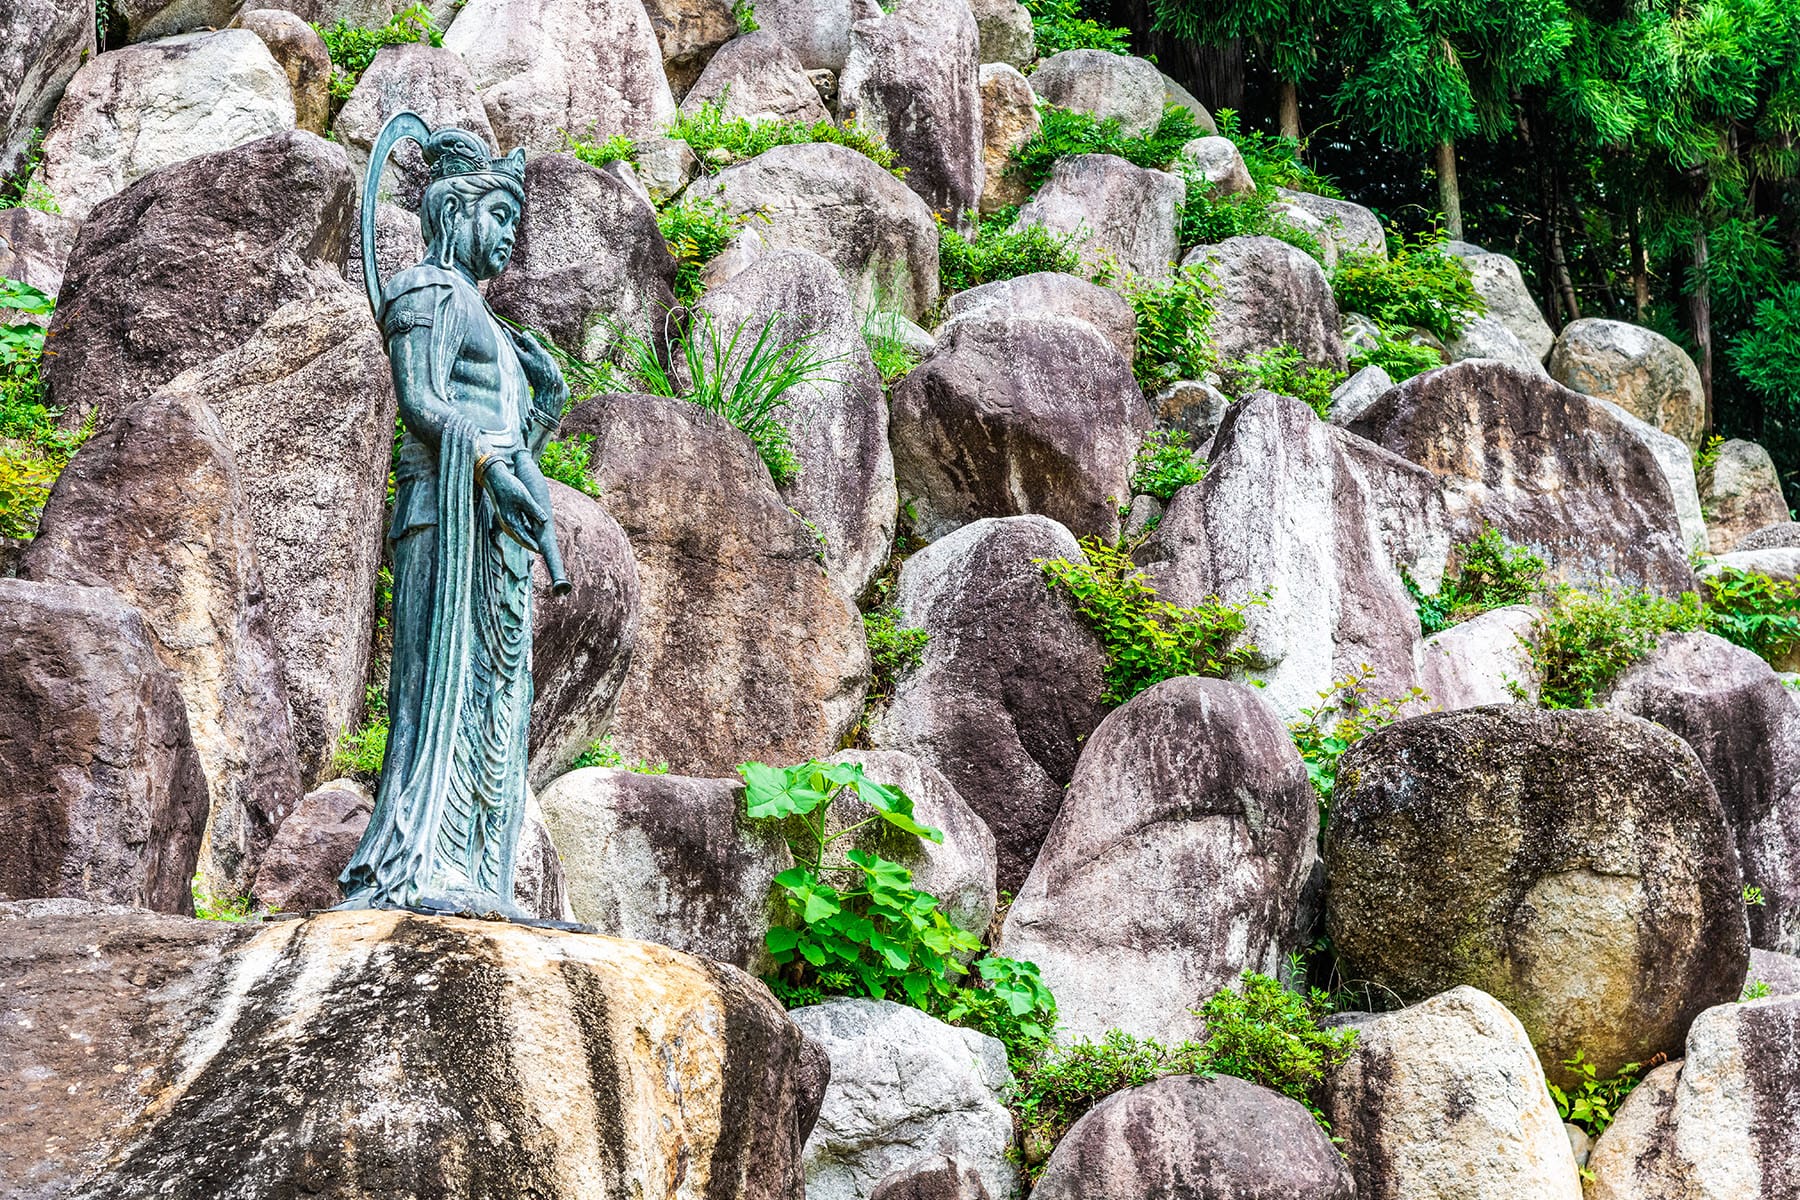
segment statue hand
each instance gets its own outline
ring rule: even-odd
[[[540,528],[548,519],[548,515],[510,468],[498,461],[486,468],[485,485],[501,519],[518,537],[535,543],[539,535]]]

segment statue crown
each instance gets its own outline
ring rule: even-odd
[[[469,131],[456,128],[443,128],[432,133],[422,146],[423,155],[429,167],[429,178],[433,182],[457,176],[480,174],[496,174],[506,177],[523,188],[524,157],[522,148],[502,157],[491,157],[485,142],[477,135]]]

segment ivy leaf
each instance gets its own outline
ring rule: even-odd
[[[801,936],[798,931],[790,928],[777,926],[770,929],[765,937],[766,948],[775,955],[791,954],[801,941]]]

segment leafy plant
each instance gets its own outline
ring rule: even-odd
[[[1758,301],[1749,325],[1730,342],[1729,360],[1750,390],[1774,405],[1789,407],[1800,394],[1800,282],[1789,280],[1778,285],[1773,292]]]
[[[1261,388],[1297,399],[1307,404],[1321,420],[1328,418],[1333,390],[1345,379],[1341,372],[1308,363],[1296,348],[1284,345],[1275,347],[1231,365],[1223,373],[1229,388],[1240,396]]]
[[[1567,1089],[1551,1082],[1548,1087],[1562,1120],[1579,1126],[1596,1139],[1610,1126],[1624,1100],[1641,1081],[1641,1066],[1637,1063],[1626,1063],[1614,1076],[1603,1080],[1598,1077],[1594,1065],[1585,1058],[1585,1051],[1578,1049],[1573,1057],[1562,1061],[1577,1077],[1577,1084]]]
[[[1179,217],[1178,236],[1180,246],[1184,251],[1200,245],[1211,245],[1237,236],[1269,236],[1289,243],[1323,264],[1325,257],[1324,248],[1312,233],[1293,224],[1275,207],[1280,199],[1272,188],[1260,188],[1256,191],[1225,196],[1216,194],[1216,185],[1183,163],[1181,170],[1185,183],[1184,200]]]
[[[1040,59],[1071,49],[1096,49],[1123,55],[1130,54],[1128,29],[1103,25],[1083,15],[1080,0],[1025,0],[1025,6],[1031,15],[1034,29],[1036,50]]]
[[[1338,762],[1344,752],[1368,734],[1405,717],[1407,707],[1428,705],[1431,698],[1415,686],[1401,696],[1373,696],[1375,672],[1368,664],[1360,664],[1354,671],[1318,694],[1319,704],[1302,710],[1300,719],[1290,724],[1289,731],[1320,800],[1322,816],[1326,816],[1335,785]]]
[[[748,0],[734,0],[732,7],[732,15],[737,24],[738,30],[740,35],[757,32],[760,27],[755,15],[755,5]]]
[[[1208,135],[1186,107],[1168,104],[1154,129],[1142,134],[1126,134],[1118,118],[1097,118],[1091,114],[1052,105],[1040,105],[1041,128],[1013,152],[1013,159],[1006,169],[1033,191],[1049,176],[1056,161],[1069,156],[1085,154],[1108,154],[1122,157],[1140,167],[1162,169],[1173,163],[1186,142]]]
[[[890,387],[908,374],[921,360],[920,352],[878,318],[882,314],[873,314],[864,324],[862,333],[873,363],[885,387]]]
[[[864,155],[897,176],[904,176],[906,169],[898,165],[897,155],[876,136],[858,125],[839,126],[826,119],[809,124],[785,120],[763,121],[724,117],[722,99],[703,104],[697,111],[679,113],[666,136],[686,142],[699,159],[703,170],[715,170],[731,161],[753,157],[781,144],[828,143],[841,145]]]
[[[1143,441],[1134,455],[1130,489],[1134,495],[1149,495],[1166,504],[1180,488],[1201,481],[1205,476],[1207,464],[1188,448],[1191,437],[1185,430],[1151,432]]]
[[[1312,1097],[1327,1072],[1347,1061],[1355,1040],[1354,1029],[1319,1029],[1319,1022],[1334,1011],[1328,994],[1321,989],[1291,990],[1270,976],[1246,972],[1240,990],[1222,989],[1199,1010],[1207,1027],[1206,1055],[1211,1070],[1268,1087],[1304,1105],[1322,1128],[1329,1130],[1329,1121]]]
[[[1760,980],[1747,981],[1741,992],[1738,1003],[1746,1002],[1765,998],[1773,994],[1773,987],[1765,981]]]
[[[580,161],[599,168],[621,161],[636,165],[636,142],[631,138],[621,134],[616,134],[599,143],[581,140],[564,131],[565,143],[569,151]]]
[[[1445,342],[1459,336],[1470,317],[1485,314],[1485,304],[1475,291],[1470,270],[1462,260],[1444,252],[1440,245],[1421,240],[1398,247],[1388,260],[1367,256],[1345,256],[1332,276],[1332,287],[1340,310],[1363,313],[1385,328],[1425,328]]]
[[[1202,270],[1184,267],[1162,280],[1127,279],[1120,289],[1136,313],[1136,340],[1133,371],[1143,391],[1150,396],[1177,381],[1202,379],[1214,366],[1217,360],[1210,336],[1213,311],[1211,300],[1213,288]]]
[[[317,23],[312,26],[322,39],[334,68],[329,84],[330,94],[338,105],[349,98],[364,71],[369,67],[380,50],[389,46],[422,42],[434,46],[442,46],[442,34],[425,3],[414,3],[396,13],[382,27],[375,29],[352,25],[341,19],[328,28]]]
[[[719,201],[704,198],[667,205],[657,213],[658,224],[670,252],[678,260],[674,292],[677,304],[690,305],[697,300],[703,289],[701,274],[708,263],[726,249],[748,217],[732,215]]]
[[[60,207],[38,173],[42,164],[42,130],[33,128],[18,170],[10,178],[0,179],[0,210],[23,207],[53,214],[60,214]]]
[[[1701,447],[1693,452],[1693,466],[1698,488],[1703,494],[1710,489],[1713,474],[1725,440],[1723,437],[1715,434],[1705,439]]]
[[[1763,574],[1727,568],[1702,577],[1705,609],[1704,626],[1707,631],[1753,651],[1774,665],[1784,660],[1800,643],[1800,584],[1792,580],[1777,580]]]
[[[1172,1047],[1113,1029],[1096,1042],[1085,1038],[1071,1045],[1052,1048],[1017,1070],[1011,1103],[1022,1130],[1028,1176],[1034,1183],[1052,1149],[1078,1120],[1108,1096],[1124,1089],[1141,1086],[1173,1074],[1211,1075],[1213,1071],[1204,1046],[1188,1041]]]
[[[1424,372],[1443,365],[1443,359],[1438,350],[1429,345],[1410,340],[1402,333],[1390,328],[1377,327],[1374,349],[1359,347],[1350,354],[1350,365],[1353,372],[1372,365],[1381,367],[1396,384]]]
[[[544,475],[595,498],[601,495],[600,485],[590,477],[591,458],[594,434],[577,434],[569,438],[551,440],[546,444],[539,464]]]
[[[332,762],[332,769],[339,774],[372,784],[378,781],[384,761],[390,730],[386,696],[378,686],[370,685],[365,689],[364,720],[360,726],[340,732]]]
[[[609,736],[592,742],[571,764],[570,769],[574,770],[592,767],[614,768],[645,775],[665,775],[669,773],[668,762],[653,762],[643,759],[628,760],[613,746],[613,739]]]
[[[1097,632],[1108,655],[1103,703],[1120,705],[1156,683],[1178,676],[1195,675],[1223,678],[1252,664],[1256,647],[1242,643],[1238,635],[1246,628],[1246,607],[1211,597],[1197,607],[1179,607],[1160,599],[1147,579],[1127,555],[1094,537],[1082,542],[1086,562],[1061,559],[1039,561],[1050,586],[1066,588],[1079,612]]]
[[[890,606],[877,609],[862,616],[871,660],[871,673],[867,696],[869,704],[878,704],[889,698],[898,680],[920,665],[930,635],[923,629],[904,626],[902,614],[897,608]]]
[[[1018,209],[1009,207],[977,221],[973,238],[967,238],[952,225],[941,225],[939,250],[940,292],[947,296],[979,285],[1038,272],[1080,273],[1081,262],[1072,235],[1056,234],[1038,225],[1027,225],[1016,230],[1011,228]]]
[[[227,896],[215,894],[202,885],[199,876],[195,876],[190,886],[196,919],[240,924],[257,914],[257,904],[251,896]]]
[[[1528,548],[1511,543],[1496,527],[1488,524],[1474,540],[1457,546],[1455,556],[1461,562],[1455,579],[1447,579],[1437,594],[1424,596],[1409,574],[1403,573],[1403,580],[1417,605],[1423,634],[1430,636],[1491,609],[1532,602],[1542,590],[1548,564]]]
[[[1546,709],[1591,708],[1621,672],[1648,653],[1663,632],[1700,629],[1705,617],[1698,597],[1690,592],[1676,601],[1629,589],[1607,586],[1589,592],[1564,584],[1557,589],[1553,605],[1538,624],[1530,644],[1533,662],[1543,681],[1539,699]]]
[[[1746,884],[1742,887],[1742,898],[1746,907],[1761,907],[1766,905],[1766,898],[1762,887]]]
[[[60,411],[44,404],[45,390],[39,371],[47,334],[43,326],[28,321],[0,325],[0,537],[27,539],[35,535],[42,508],[59,473],[94,428],[91,420],[75,431],[60,426]],[[12,312],[27,316],[48,316],[55,304],[43,291],[17,280],[0,278],[0,313]]]
[[[1272,193],[1278,188],[1312,193],[1332,198],[1343,198],[1343,194],[1332,180],[1320,174],[1303,160],[1301,143],[1293,138],[1283,137],[1244,127],[1237,110],[1221,109],[1214,116],[1220,135],[1233,142],[1239,151],[1248,173],[1260,192]]]

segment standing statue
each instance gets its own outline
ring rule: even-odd
[[[389,907],[526,917],[512,902],[514,856],[527,796],[527,731],[532,699],[532,550],[542,555],[556,595],[569,591],[558,553],[547,486],[537,460],[561,417],[568,390],[554,361],[536,341],[497,320],[476,285],[500,273],[511,254],[524,200],[522,151],[494,159],[480,136],[452,127],[431,132],[416,114],[402,111],[387,122],[372,147],[360,211],[364,278],[386,344],[404,430],[397,462],[393,525],[393,653],[388,697],[390,729],[377,800],[369,826],[342,877],[346,908]],[[377,188],[388,155],[403,138],[417,141],[430,172],[419,212],[427,252],[423,261],[381,285],[374,256]]]

